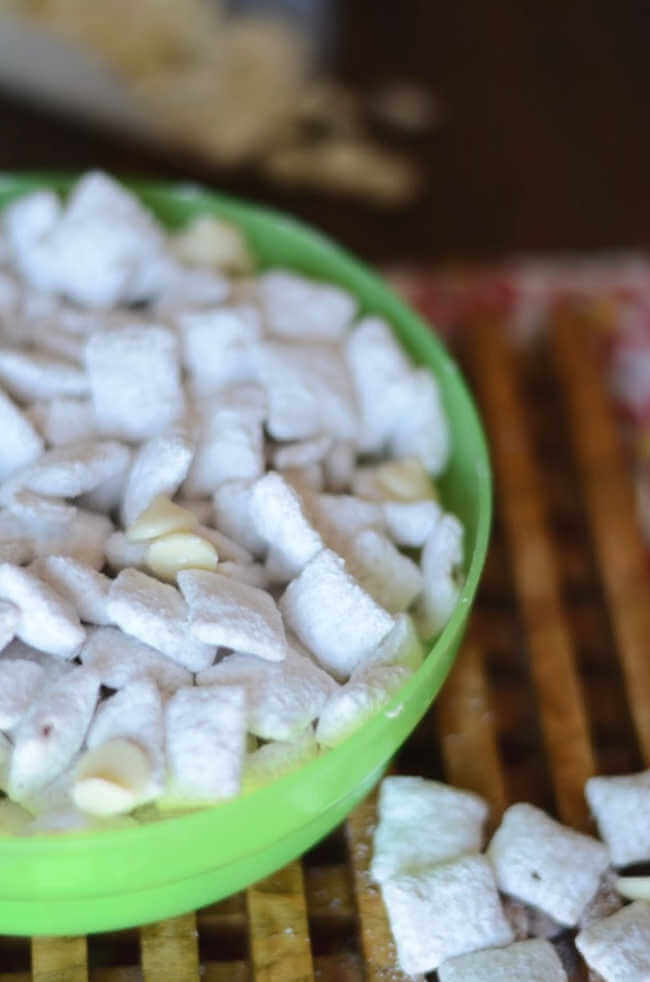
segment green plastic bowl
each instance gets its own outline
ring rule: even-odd
[[[425,323],[403,303],[377,275],[319,233],[283,215],[203,190],[193,185],[134,182],[130,186],[169,227],[180,226],[200,212],[230,219],[242,228],[262,265],[282,265],[341,284],[358,296],[364,310],[385,316],[414,360],[430,368],[439,382],[453,434],[453,456],[440,488],[447,506],[461,518],[466,528],[467,580],[456,610],[421,667],[386,708],[341,745],[276,782],[219,805],[145,825],[80,834],[0,838],[0,934],[72,934],[118,929],[172,916],[218,900],[273,872],[309,848],[337,825],[377,783],[392,756],[421,719],[445,680],[461,641],[486,555],[491,513],[491,483],[487,449],[477,413],[456,365]],[[66,191],[73,178],[48,175],[0,175],[0,209],[13,198],[41,186]]]

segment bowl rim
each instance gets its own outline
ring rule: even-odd
[[[64,832],[35,833],[28,836],[0,835],[0,848],[22,853],[49,852],[54,842],[60,856],[98,838],[108,848],[127,839],[150,838],[154,829],[163,825],[168,832],[175,826],[188,833],[192,827],[244,800],[259,801],[261,809],[270,791],[280,794],[298,777],[313,777],[316,782],[325,760],[331,768],[336,760],[371,743],[383,719],[398,714],[403,704],[433,669],[438,655],[444,652],[462,627],[475,596],[487,554],[493,510],[493,482],[487,441],[476,403],[461,372],[433,325],[429,323],[402,299],[379,271],[311,224],[268,206],[214,190],[197,182],[150,179],[110,172],[113,178],[137,194],[149,209],[157,197],[164,199],[174,198],[197,206],[186,221],[199,214],[212,213],[227,216],[241,214],[266,222],[270,221],[287,231],[309,239],[323,249],[342,266],[346,267],[370,289],[380,294],[391,310],[388,320],[395,314],[410,321],[414,333],[435,353],[442,371],[452,377],[468,412],[477,452],[475,467],[478,506],[473,549],[466,567],[465,581],[452,615],[433,644],[424,643],[427,653],[421,666],[384,708],[338,745],[286,774],[264,785],[242,792],[233,798],[185,811],[170,812],[153,821],[142,821],[135,825],[101,827]],[[39,189],[67,192],[83,171],[0,171],[0,214],[8,201]]]

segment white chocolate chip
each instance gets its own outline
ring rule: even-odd
[[[150,570],[159,578],[169,582],[175,582],[177,573],[184,569],[200,569],[213,571],[217,569],[218,555],[214,546],[204,538],[198,535],[190,533],[175,532],[155,540],[149,545],[145,561]]]
[[[169,533],[190,531],[198,525],[198,520],[192,512],[179,506],[163,495],[159,495],[151,503],[139,516],[126,532],[127,539],[132,542],[144,541],[158,538]]]
[[[145,751],[133,741],[122,738],[110,740],[86,752],[79,762],[76,772],[72,793],[73,800],[80,810],[99,816],[109,816],[128,812],[135,806],[149,785],[152,769],[151,761]]]

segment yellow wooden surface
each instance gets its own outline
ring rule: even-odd
[[[145,926],[141,928],[141,962],[144,982],[155,982],[167,978],[176,982],[199,982],[198,936],[195,913],[182,916]]]
[[[32,939],[31,945],[32,975],[34,982],[87,982],[88,977],[87,960],[87,945],[85,937],[60,937],[52,938],[40,937]]]
[[[311,952],[303,876],[300,862],[296,862],[248,889],[247,896],[253,976],[255,982],[313,982],[314,970]]]

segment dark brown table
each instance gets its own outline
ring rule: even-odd
[[[425,167],[428,188],[413,206],[391,213],[333,196],[278,191],[250,173],[219,171],[178,155],[173,157],[81,125],[64,122],[0,92],[0,168],[83,168],[97,165],[114,171],[173,177],[190,176],[229,191],[254,197],[305,216],[372,260],[419,259],[493,254],[517,250],[589,249],[616,246],[646,246],[650,238],[650,195],[645,191],[650,167],[650,64],[647,55],[650,32],[650,6],[636,2],[614,5],[604,0],[578,0],[574,3],[461,0],[446,5],[429,0],[402,0],[398,4],[371,0],[338,0],[339,15],[333,62],[341,76],[368,90],[388,78],[411,78],[432,87],[446,106],[446,121],[428,136],[405,143]]]

